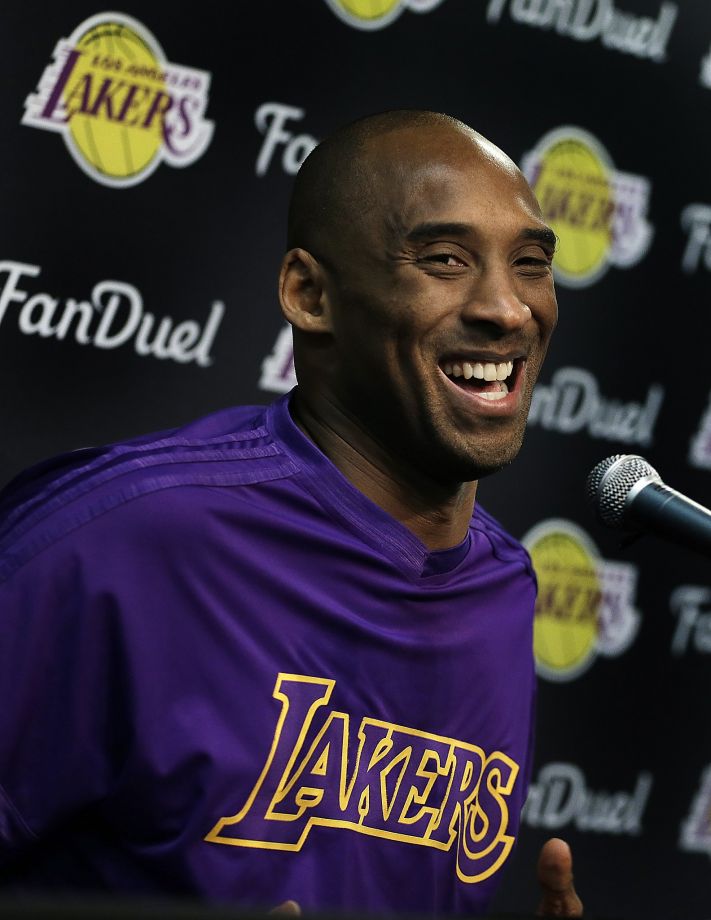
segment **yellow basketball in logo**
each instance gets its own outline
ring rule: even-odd
[[[584,533],[570,522],[554,519],[542,523],[527,534],[522,541],[530,553],[538,581],[538,594],[536,603],[534,627],[534,650],[537,670],[545,677],[555,680],[569,680],[584,671],[595,657],[598,633],[598,614],[601,592],[596,551]]]
[[[69,118],[69,130],[75,151],[97,172],[112,179],[127,180],[146,171],[160,150],[163,138],[163,113],[161,104],[167,97],[164,92],[165,80],[161,65],[143,37],[126,24],[107,19],[84,33],[76,43],[76,50],[81,52],[73,71],[71,80],[64,89],[63,98]]]
[[[611,245],[614,213],[613,172],[608,163],[606,155],[594,138],[579,129],[569,128],[554,132],[542,139],[537,149],[537,166],[532,186],[541,207],[544,217],[559,238],[559,243],[554,264],[556,275],[572,286],[592,283],[605,269]]]
[[[401,5],[402,0],[335,0],[335,4],[341,7],[344,11],[353,16],[363,20],[377,20],[388,15]]]

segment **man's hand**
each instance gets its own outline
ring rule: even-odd
[[[583,905],[575,890],[573,883],[572,857],[569,845],[564,840],[557,838],[550,838],[543,846],[540,853],[537,868],[537,875],[543,894],[536,912],[536,916],[558,918],[578,918],[583,916]]]

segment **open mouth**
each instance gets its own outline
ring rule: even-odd
[[[503,399],[514,387],[520,371],[522,359],[518,359],[501,362],[489,362],[458,360],[447,360],[440,366],[444,374],[455,384],[463,390],[476,394],[485,399],[494,401]]]

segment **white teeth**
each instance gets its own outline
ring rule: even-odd
[[[490,400],[498,400],[502,399],[507,395],[509,391],[505,384],[503,384],[503,389],[495,391],[483,391],[477,395],[481,397]]]
[[[513,372],[513,362],[465,362],[452,364],[448,363],[443,366],[444,373],[448,376],[457,378],[462,376],[468,380],[472,378],[489,382],[497,381],[501,382],[508,378]]]

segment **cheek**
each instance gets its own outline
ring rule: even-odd
[[[336,361],[336,373],[354,390],[367,391],[377,387],[382,387],[384,381],[392,377],[397,363],[395,339],[389,318],[378,312],[370,310],[360,303],[351,303],[347,315],[341,316],[338,323],[334,323],[334,341]]]
[[[558,317],[558,307],[555,292],[551,282],[543,291],[538,291],[534,297],[529,291],[529,299],[526,301],[531,309],[533,317],[538,324],[541,330],[541,337],[546,341],[549,339],[557,323]]]
[[[414,316],[400,298],[376,296],[363,291],[351,291],[333,312],[332,327],[338,349],[343,353],[356,351],[383,356],[389,352],[396,352],[399,342],[412,338]]]
[[[409,327],[405,324],[393,321],[392,316],[384,317],[380,315],[370,324],[351,328],[340,352],[341,375],[353,393],[357,392],[368,399],[371,410],[377,411],[377,406],[391,406],[395,403],[400,406],[400,411],[420,395],[423,388],[422,359]]]
[[[434,291],[428,291],[420,278],[408,283],[408,279],[385,277],[374,271],[368,284],[352,283],[340,288],[332,312],[332,327],[337,351],[345,367],[353,368],[362,375],[366,366],[382,386],[384,378],[405,384],[411,389],[413,379],[422,375],[422,367],[430,362],[422,356],[427,352],[430,342],[441,326],[442,318],[435,309],[443,298]]]

